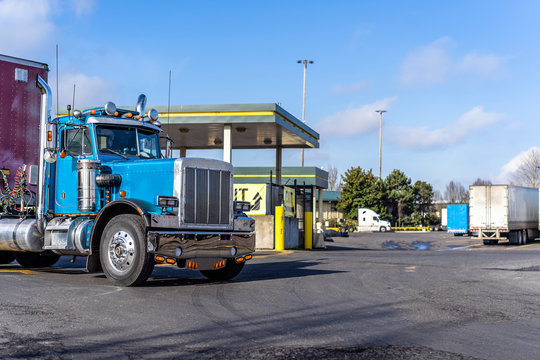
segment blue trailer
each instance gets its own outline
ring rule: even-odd
[[[469,206],[466,204],[452,204],[447,206],[447,232],[456,235],[461,235],[469,233]]]

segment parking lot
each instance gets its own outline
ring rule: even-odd
[[[146,286],[133,288],[113,287],[101,273],[89,274],[84,272],[84,259],[79,258],[72,264],[67,257],[51,269],[24,270],[15,264],[0,266],[0,341],[10,346],[0,346],[0,358],[183,358],[231,359],[242,358],[268,359],[309,358],[354,359],[515,359],[536,358],[540,347],[536,336],[540,325],[540,285],[537,278],[540,267],[540,242],[517,247],[504,244],[486,247],[473,238],[450,236],[444,233],[355,233],[346,238],[334,238],[328,241],[326,250],[260,251],[238,277],[228,282],[210,282],[194,271],[182,270],[169,266],[158,266]]]

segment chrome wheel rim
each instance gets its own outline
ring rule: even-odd
[[[123,273],[128,271],[134,263],[135,253],[135,244],[134,240],[130,234],[124,231],[119,231],[115,233],[109,243],[108,252],[109,256],[108,257],[110,263],[116,271]]]

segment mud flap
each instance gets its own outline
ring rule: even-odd
[[[94,272],[101,272],[102,268],[101,263],[99,258],[99,254],[94,254],[87,256],[86,263],[86,268],[87,272],[93,273]]]

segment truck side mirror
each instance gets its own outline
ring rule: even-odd
[[[39,169],[37,165],[32,165],[28,167],[27,175],[28,181],[30,185],[37,186],[39,177],[38,178]]]

